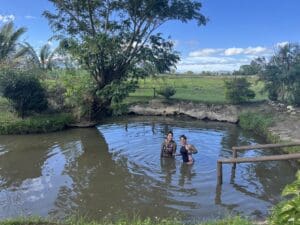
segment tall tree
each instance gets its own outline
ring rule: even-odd
[[[179,59],[178,53],[173,50],[173,44],[171,40],[165,39],[161,33],[156,33],[158,28],[169,21],[174,20],[178,20],[185,23],[191,20],[195,20],[199,26],[206,24],[207,20],[200,12],[202,6],[200,2],[196,0],[49,0],[56,8],[56,12],[45,11],[44,15],[48,20],[54,31],[59,32],[58,37],[64,40],[62,45],[69,50],[72,55],[77,57],[83,68],[87,69],[96,81],[99,100],[96,105],[100,106],[97,110],[105,110],[112,101],[119,101],[127,95],[129,91],[134,89],[136,83],[136,78],[142,77],[148,74],[147,68],[156,68],[156,71],[163,72],[169,71]]]
[[[13,22],[12,21],[7,23],[6,23],[0,27],[0,64],[2,64],[7,61],[11,59],[13,59],[21,55],[17,53],[17,49],[18,41],[22,34],[26,33],[26,29],[23,27],[19,28],[15,30]]]
[[[252,60],[249,65],[241,65],[238,72],[236,72],[237,74],[244,75],[257,75],[261,73],[265,64],[266,64],[266,59],[263,57],[259,57]]]
[[[300,45],[291,43],[283,46],[279,48],[264,67],[262,72],[260,75],[261,80],[265,81],[265,87],[268,92],[270,100],[279,100],[297,105],[300,105]]]
[[[34,66],[40,69],[49,70],[53,69],[54,65],[55,67],[55,62],[54,58],[56,53],[58,53],[58,48],[51,50],[51,46],[48,44],[43,45],[38,53],[28,42],[24,42],[26,43],[20,45],[22,46],[24,53],[22,51],[21,54],[26,54],[29,58],[30,63]]]

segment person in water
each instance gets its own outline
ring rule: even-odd
[[[193,164],[194,160],[192,156],[192,154],[193,154],[197,153],[197,149],[192,145],[187,143],[187,137],[185,135],[181,135],[180,137],[180,141],[181,145],[180,153],[182,157],[183,162],[189,164]]]
[[[174,158],[176,154],[176,150],[177,146],[174,140],[173,139],[173,132],[171,131],[169,131],[166,138],[162,144],[161,147],[161,157],[170,157]]]

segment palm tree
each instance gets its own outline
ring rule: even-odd
[[[54,66],[54,57],[57,52],[58,52],[58,48],[51,50],[51,48],[49,44],[46,44],[42,46],[40,51],[38,52],[27,42],[23,43],[25,44],[21,44],[22,47],[24,52],[28,57],[29,55],[30,62],[33,65],[41,69],[47,70],[51,70]]]
[[[12,21],[7,23],[6,23],[1,27],[0,28],[0,64],[1,64],[10,59],[14,59],[22,55],[23,54],[21,54],[17,52],[18,40],[22,34],[26,33],[26,28],[22,27],[16,30],[14,29],[14,25]]]

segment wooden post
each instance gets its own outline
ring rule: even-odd
[[[234,148],[232,148],[233,154],[233,158],[237,158],[237,150]],[[236,163],[233,163],[233,169],[237,168],[236,167]]]
[[[217,163],[217,173],[218,181],[218,185],[221,185],[222,183],[222,162],[218,160]]]

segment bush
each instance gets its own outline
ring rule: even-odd
[[[291,102],[293,105],[300,106],[300,83],[298,84],[297,85],[295,89],[294,89],[292,101]]]
[[[291,184],[287,185],[284,189],[282,193],[283,196],[291,196],[293,197],[289,200],[288,200],[281,202],[273,208],[272,213],[269,219],[269,224],[272,225],[293,225],[300,224],[300,171],[298,171],[296,177],[296,181],[295,181]]]
[[[250,130],[257,134],[267,136],[268,132],[268,127],[272,124],[273,120],[270,116],[260,115],[256,113],[248,112],[244,112],[246,113],[241,113],[239,117],[239,124],[242,128],[246,130]]]
[[[171,98],[174,94],[175,96],[176,90],[174,87],[170,86],[166,86],[162,88],[158,90],[157,89],[157,94],[164,96],[166,99],[170,99],[170,96]]]
[[[26,113],[33,112],[40,112],[47,109],[48,105],[46,96],[45,92],[38,79],[33,75],[28,72],[12,70],[2,70],[0,76],[0,89],[2,92],[4,97],[8,98],[12,102],[13,106],[20,116],[23,118]]]
[[[254,98],[255,97],[255,93],[254,91],[250,89],[251,83],[246,80],[246,78],[233,78],[235,79],[225,81],[225,86],[226,90],[225,91],[225,95],[226,99],[230,101],[232,103],[237,104],[249,101],[249,100]]]

